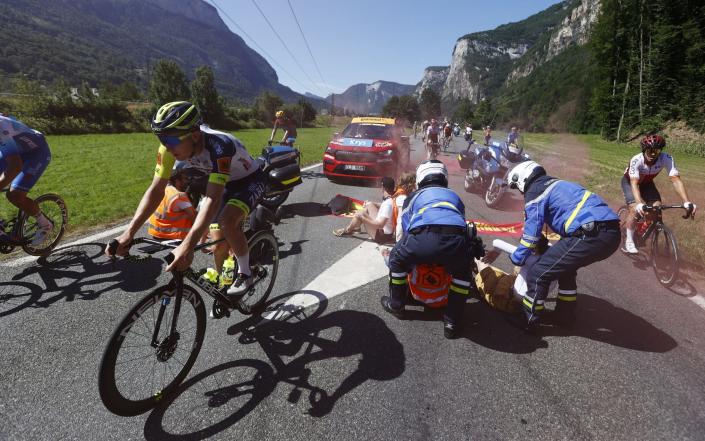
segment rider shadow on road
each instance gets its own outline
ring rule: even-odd
[[[542,337],[555,336],[565,337],[577,336],[627,349],[646,352],[665,353],[675,348],[678,344],[673,338],[644,319],[603,299],[585,294],[580,294],[576,314],[576,322],[570,330],[549,324],[551,311],[547,312],[541,325],[532,335],[513,327],[505,321],[504,313],[493,310],[481,301],[466,307],[466,316],[473,320],[473,325],[464,329],[463,336],[476,343],[493,350],[511,353],[530,353],[541,347],[545,349],[549,345]],[[546,303],[552,303],[551,298]]]
[[[692,282],[697,283],[690,271],[700,271],[700,268],[692,268],[686,263],[681,263],[681,268],[678,273],[676,280],[667,289],[677,295],[684,297],[692,297],[698,294],[698,290]],[[658,283],[655,277],[653,276],[652,263],[649,256],[650,250],[641,250],[639,254],[631,255],[627,255],[634,268],[649,273],[646,277],[654,277],[654,283]]]
[[[37,277],[44,283],[42,299],[37,299],[35,303],[37,307],[47,307],[64,298],[68,303],[78,298],[84,300],[94,300],[104,293],[116,289],[129,292],[143,292],[155,286],[162,267],[162,261],[155,259],[147,259],[136,261],[121,259],[112,264],[103,257],[104,243],[89,243],[60,248],[54,251],[52,255],[39,259],[39,265],[29,266],[13,277],[14,281]],[[140,277],[130,276],[130,269],[139,264]]]
[[[299,404],[303,391],[307,391],[307,414],[316,417],[322,417],[332,412],[336,403],[346,395],[369,380],[388,381],[401,376],[405,369],[405,356],[403,347],[394,334],[378,316],[365,312],[346,310],[337,310],[323,316],[327,303],[323,295],[314,291],[298,292],[283,294],[269,302],[266,312],[229,327],[228,334],[238,337],[234,345],[259,345],[270,363],[249,359],[226,363],[203,372],[182,385],[175,398],[152,412],[145,424],[146,439],[170,439],[178,436],[171,434],[167,414],[173,408],[187,408],[191,414],[195,406],[204,408],[186,436],[180,432],[178,438],[201,439],[218,434],[239,421],[282,384],[292,386],[285,399],[292,404]],[[319,303],[307,309],[285,303],[290,297],[302,293],[319,298]],[[334,380],[339,385],[331,392],[322,387]],[[341,382],[329,372],[342,372],[344,377]],[[193,392],[184,395],[191,387]]]

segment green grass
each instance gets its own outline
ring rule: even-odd
[[[158,145],[156,138],[150,133],[134,133],[129,134],[47,136],[52,152],[52,161],[38,183],[30,193],[30,197],[49,192],[60,194],[67,203],[70,217],[69,232],[96,228],[128,218],[133,214],[141,197],[152,179]],[[297,147],[301,149],[303,165],[320,162],[324,150],[333,133],[341,130],[341,126],[326,128],[304,128],[298,130]],[[259,156],[271,133],[271,129],[248,129],[232,133],[243,142],[253,156]],[[15,210],[7,200],[1,200],[0,205],[0,217],[5,219],[15,215]]]

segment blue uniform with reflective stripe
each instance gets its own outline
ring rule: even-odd
[[[465,227],[465,209],[461,199],[454,191],[444,187],[434,187],[424,188],[413,193],[407,197],[408,205],[405,200],[405,206],[402,212],[402,228],[405,233],[412,229],[423,226],[430,225],[440,225]]]
[[[510,257],[511,261],[516,265],[522,266],[535,247],[541,235],[544,223],[548,224],[553,231],[565,237],[576,231],[582,225],[592,221],[602,221],[619,220],[615,212],[598,196],[575,183],[561,180],[548,176],[542,176],[535,179],[528,188],[525,197],[525,215],[524,230],[519,246]]]

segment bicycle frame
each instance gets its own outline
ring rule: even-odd
[[[650,222],[647,228],[643,234],[639,235],[639,238],[644,244],[655,230],[660,229],[665,225],[663,221],[662,214],[663,210],[672,209],[684,209],[683,205],[653,205],[655,206],[646,205],[643,209],[647,212],[652,212],[656,215],[656,219],[651,221],[645,220],[647,219],[642,219],[641,222]],[[688,212],[684,218],[688,218],[692,215]]]

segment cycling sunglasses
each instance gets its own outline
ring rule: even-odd
[[[190,132],[186,134],[181,136],[171,135],[158,134],[157,136],[160,141],[164,146],[168,148],[172,148],[180,144],[187,138],[190,136]]]
[[[651,154],[659,154],[662,150],[662,148],[656,147],[650,147],[645,149],[645,152],[647,152]]]

